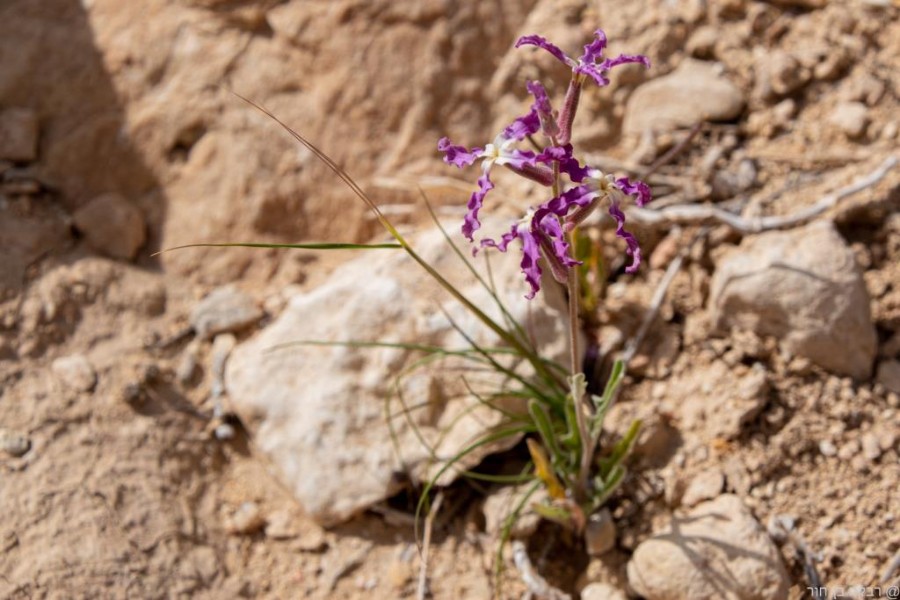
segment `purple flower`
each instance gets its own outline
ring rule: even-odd
[[[499,242],[488,238],[482,240],[480,244],[481,248],[492,247],[506,253],[510,243],[515,239],[522,241],[522,256],[520,267],[530,288],[526,298],[532,299],[540,289],[542,270],[539,264],[541,256],[546,260],[555,279],[564,284],[567,280],[569,268],[582,264],[569,256],[569,245],[565,238],[565,234],[558,218],[551,212],[543,211],[539,208],[528,212],[525,217],[513,225],[509,232],[503,234]]]
[[[640,181],[632,182],[626,178],[615,179],[612,175],[604,175],[599,169],[589,169],[585,184],[581,187],[586,188],[584,198],[592,197],[598,200],[608,196],[610,203],[609,213],[617,223],[616,235],[625,241],[627,246],[626,253],[632,257],[632,262],[626,269],[626,273],[635,273],[639,267],[641,262],[641,251],[637,240],[634,235],[625,229],[625,216],[619,204],[624,196],[632,196],[638,206],[642,206],[651,201],[651,191],[645,183]],[[580,216],[577,212],[570,215],[568,221],[574,225],[588,215]]]
[[[627,273],[635,273],[641,264],[641,250],[638,242],[634,235],[624,229],[625,220],[625,216],[614,196],[610,204],[609,213],[615,220],[617,224],[616,235],[625,241],[627,245],[626,253],[632,257],[632,264],[625,268]]]
[[[475,231],[480,228],[478,214],[483,205],[485,196],[495,186],[490,178],[490,171],[495,164],[504,166],[525,177],[547,186],[552,185],[553,175],[550,169],[537,163],[537,155],[529,150],[519,150],[514,146],[526,137],[535,133],[543,127],[545,132],[551,130],[550,125],[545,123],[548,119],[555,124],[548,99],[543,87],[538,82],[529,82],[528,89],[535,97],[535,102],[527,114],[516,119],[488,144],[484,148],[476,147],[468,149],[463,146],[452,144],[446,136],[438,141],[438,150],[444,153],[444,161],[460,168],[469,166],[480,159],[482,163],[482,176],[478,179],[479,189],[472,193],[462,228],[463,233],[469,241],[473,241]]]
[[[554,140],[559,132],[555,111],[553,111],[545,89],[542,84],[536,81],[528,81],[526,84],[527,89],[535,97],[534,108],[538,116],[541,129],[546,136]]]
[[[571,155],[571,148],[551,147],[540,154],[538,160],[567,162],[572,160],[571,170],[585,181],[531,210],[497,241],[485,238],[479,245],[483,248],[490,247],[506,252],[510,243],[516,239],[521,240],[523,254],[520,266],[531,289],[526,297],[530,299],[539,291],[542,271],[538,261],[543,256],[556,280],[563,284],[567,281],[568,270],[582,263],[571,256],[566,234],[593,212],[605,197],[609,200],[609,213],[617,223],[616,235],[627,243],[626,253],[633,258],[626,270],[629,274],[636,272],[641,262],[641,251],[636,237],[625,229],[625,216],[620,204],[625,195],[633,196],[637,204],[642,206],[651,200],[649,186],[639,181],[633,183],[625,177],[617,179],[597,169],[581,167]]]
[[[621,55],[612,59],[603,59],[602,55],[607,43],[607,39],[603,31],[598,29],[595,33],[595,39],[584,47],[584,52],[578,60],[573,59],[556,46],[539,35],[522,36],[515,44],[516,48],[525,45],[533,45],[544,49],[572,69],[573,76],[570,82],[558,120],[558,144],[567,144],[571,138],[572,127],[579,103],[582,86],[585,78],[589,76],[601,87],[609,85],[609,80],[605,73],[618,65],[630,63],[639,63],[649,68],[650,64],[649,59],[642,55]]]
[[[541,36],[537,35],[529,35],[521,37],[515,44],[516,48],[525,45],[534,45],[548,51],[559,60],[571,68],[576,78],[583,79],[584,76],[589,76],[600,86],[607,86],[610,82],[604,73],[619,65],[629,63],[639,63],[649,68],[650,64],[649,59],[642,55],[621,55],[612,59],[603,59],[602,54],[607,44],[606,34],[598,28],[595,32],[595,39],[590,43],[584,46],[584,52],[578,60],[573,59],[556,46]]]

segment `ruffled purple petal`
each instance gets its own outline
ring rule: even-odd
[[[534,96],[535,100],[533,108],[538,114],[541,129],[545,135],[551,138],[555,138],[559,132],[559,128],[551,106],[550,101],[545,89],[542,84],[536,81],[527,81],[526,86],[529,92]]]
[[[567,269],[581,264],[581,262],[570,256],[569,251],[570,246],[567,240],[559,219],[551,215],[546,215],[540,222],[536,224],[536,229],[540,231],[549,241],[554,257],[563,267]]]
[[[478,180],[479,189],[473,192],[467,205],[468,211],[464,218],[464,222],[462,226],[462,232],[467,239],[471,242],[475,231],[481,227],[478,217],[478,213],[482,206],[484,198],[489,191],[495,187],[486,171]]]
[[[606,77],[601,69],[594,65],[590,64],[580,64],[573,69],[575,73],[586,75],[592,78],[599,87],[604,87],[610,85],[610,80]]]
[[[522,242],[523,255],[520,264],[521,269],[527,282],[531,288],[530,292],[526,296],[527,299],[533,299],[536,294],[540,289],[540,281],[542,272],[539,265],[540,253],[540,245],[534,234],[526,227],[519,227],[518,236]]]
[[[571,143],[564,146],[547,146],[536,158],[537,162],[548,164],[554,161],[561,162],[572,157],[573,149]]]
[[[640,55],[621,55],[613,59],[606,59],[599,63],[581,63],[573,69],[575,72],[589,76],[601,87],[607,86],[610,82],[605,73],[617,66],[630,63],[639,63],[649,68],[650,62],[646,56]]]
[[[571,209],[589,205],[592,200],[597,197],[597,192],[592,190],[586,185],[582,185],[573,188],[546,202],[538,207],[535,212],[533,222],[540,224],[547,215],[554,215],[561,219],[565,218]]]
[[[647,68],[650,68],[650,62],[649,58],[643,55],[629,55],[623,54],[615,58],[603,60],[597,67],[603,70],[609,70],[622,64],[635,63],[639,63],[643,65]]]
[[[601,58],[603,50],[606,48],[607,42],[607,38],[604,32],[600,28],[594,32],[595,38],[591,43],[584,46],[584,52],[579,62],[584,63],[594,63],[597,59]]]
[[[498,159],[496,160],[497,164],[508,166],[514,170],[521,170],[528,166],[535,166],[537,155],[533,152],[529,150],[523,150],[514,149],[510,150],[502,150]]]
[[[442,137],[438,143],[438,150],[446,154],[443,159],[447,164],[451,164],[461,168],[472,165],[481,156],[482,149],[474,146],[470,151],[463,146],[457,145],[453,145],[447,137]]]
[[[574,183],[581,183],[589,174],[589,168],[581,166],[579,162],[573,157],[573,148],[571,144],[567,144],[563,146],[547,146],[541,153],[536,156],[536,162],[539,163],[549,164],[555,162],[559,163],[560,172],[567,174]]]
[[[634,235],[624,229],[625,220],[625,216],[617,202],[612,200],[609,210],[609,214],[616,220],[617,224],[616,235],[625,241],[627,245],[626,253],[632,257],[632,264],[625,268],[627,273],[635,273],[641,264],[641,250],[638,242]]]
[[[648,185],[642,181],[638,181],[631,183],[628,178],[621,177],[615,180],[616,186],[626,194],[635,198],[635,203],[641,208],[652,200],[652,194]]]
[[[502,252],[506,252],[509,244],[519,236],[519,223],[514,223],[509,232],[502,234],[501,238],[499,243],[492,239],[488,238],[482,239],[480,243],[480,248],[488,248],[486,247],[494,248]]]
[[[519,38],[515,45],[515,49],[525,45],[532,45],[540,47],[549,52],[559,60],[570,67],[574,65],[574,61],[558,47],[539,35],[528,35]]]
[[[516,119],[502,131],[501,137],[506,140],[512,140],[519,141],[523,139],[527,136],[536,133],[540,128],[541,124],[536,108],[532,107],[529,113]]]

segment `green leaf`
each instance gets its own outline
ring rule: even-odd
[[[559,524],[567,528],[571,529],[574,521],[573,515],[570,509],[564,506],[554,505],[550,505],[543,503],[537,503],[533,505],[533,510],[540,516],[545,519]]]
[[[424,486],[417,504],[415,515],[415,538],[418,540],[419,524],[422,513],[426,508],[429,501],[428,497],[430,492],[442,475],[468,454],[480,447],[508,437],[532,432],[533,428],[526,425],[521,425],[498,430],[485,435],[471,444],[465,447],[448,460]]]
[[[595,407],[595,413],[590,428],[593,435],[599,435],[603,422],[618,389],[624,377],[625,371],[625,367],[624,363],[621,359],[617,359],[614,364],[603,393],[602,397],[590,396]]]
[[[538,480],[534,480],[526,492],[505,520],[502,528],[496,556],[495,571],[495,589],[499,588],[499,580],[503,567],[503,550],[510,537],[513,526],[520,516],[530,498],[539,488],[542,483]]]
[[[630,451],[639,433],[642,424],[641,420],[634,420],[625,434],[613,447],[609,456],[599,459],[600,473],[604,479],[608,478],[610,473],[621,464]]]
[[[528,410],[537,430],[543,441],[545,446],[549,451],[551,455],[551,462],[558,464],[562,458],[562,453],[557,442],[555,433],[548,414],[543,406],[533,399],[528,404]]]
[[[402,249],[401,245],[397,243],[361,244],[349,243],[311,243],[288,244],[266,243],[237,242],[233,243],[205,243],[187,244],[165,249],[155,253],[151,256],[156,256],[165,253],[188,248],[207,247],[238,247],[261,248],[290,249],[317,250],[360,250],[383,249]]]

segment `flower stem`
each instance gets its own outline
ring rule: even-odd
[[[588,494],[588,480],[594,447],[593,437],[586,420],[584,396],[573,394],[573,399],[577,425],[581,442],[581,462],[575,491],[576,499],[580,502],[586,501]],[[582,372],[578,345],[579,323],[578,307],[579,297],[579,280],[577,267],[573,267],[567,280],[570,333],[570,346],[571,372],[573,377]],[[570,232],[569,243],[574,252],[576,241],[576,230]]]

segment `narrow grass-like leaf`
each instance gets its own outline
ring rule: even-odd
[[[600,468],[600,474],[607,480],[608,474],[623,461],[630,451],[640,431],[642,423],[640,419],[633,421],[626,433],[613,447],[609,456],[602,458],[598,461]]]
[[[495,431],[488,434],[464,448],[445,463],[438,471],[425,485],[421,493],[415,512],[415,529],[414,536],[418,540],[419,523],[423,509],[430,503],[428,497],[430,492],[444,473],[454,466],[460,460],[475,450],[481,447],[511,436],[530,433],[534,430],[526,424]]]
[[[557,505],[551,505],[542,503],[538,503],[533,506],[536,513],[545,519],[559,524],[571,530],[574,518],[571,510],[565,506]]]
[[[533,481],[534,477],[528,474],[510,475],[495,475],[465,470],[461,472],[461,476],[470,479],[501,484],[521,484],[529,481]]]
[[[266,348],[266,352],[278,351],[298,346],[326,346],[361,348],[377,348],[400,349],[423,352],[443,356],[456,356],[488,364],[482,353],[492,354],[517,355],[515,350],[503,347],[488,347],[482,348],[478,351],[470,348],[452,349],[447,349],[440,346],[412,343],[393,342],[363,341],[352,340],[344,341],[310,340],[300,340],[279,344]]]
[[[442,309],[443,313],[452,327],[471,345],[473,349],[480,353],[497,371],[506,375],[510,378],[517,381],[522,385],[535,393],[536,397],[546,397],[543,393],[528,380],[514,371],[504,366],[498,362],[488,353],[483,350],[468,333],[463,330],[449,314],[447,311]]]
[[[549,416],[543,406],[535,400],[531,400],[528,404],[529,413],[542,440],[549,451],[551,456],[551,463],[558,464],[562,458],[562,452],[557,443],[557,436],[551,424]]]
[[[598,485],[598,489],[602,489],[602,492],[592,498],[591,508],[592,507],[591,513],[603,506],[621,484],[627,471],[620,465],[616,465],[611,471],[601,485]]]
[[[499,587],[499,579],[503,570],[503,550],[511,535],[512,528],[521,515],[528,501],[540,487],[541,483],[539,480],[534,480],[520,500],[504,520],[498,545],[495,566],[495,589]]]
[[[532,363],[539,372],[545,371],[543,364],[534,351],[501,326],[473,303],[415,251],[409,243],[384,214],[377,205],[343,168],[336,164],[329,156],[266,109],[258,104],[239,94],[232,92],[238,97],[270,118],[332,170],[369,208],[379,222],[400,245],[407,254],[451,295],[509,346],[517,350]]]
[[[614,364],[611,372],[606,384],[602,397],[592,396],[591,397],[595,407],[595,413],[593,417],[590,429],[593,436],[599,436],[602,428],[603,422],[625,374],[625,366],[623,360],[617,359]]]
[[[490,286],[467,257],[459,248],[448,233],[438,218],[423,189],[419,188],[420,193],[427,210],[433,222],[442,234],[446,242],[476,280],[491,296],[504,318],[508,326],[512,328],[520,337],[523,343],[529,343],[529,340],[523,328],[513,316],[499,297],[491,279]]]
[[[155,256],[177,250],[202,247],[237,247],[283,249],[324,250],[362,250],[385,249],[402,249],[401,245],[397,243],[360,244],[356,243],[316,243],[312,242],[308,243],[287,244],[271,243],[234,242],[232,243],[198,243],[182,245],[164,249],[151,255]]]
[[[526,421],[525,417],[521,414],[514,412],[502,407],[496,403],[483,397],[483,395],[475,391],[470,384],[469,378],[463,376],[462,381],[468,392],[480,403],[502,414],[512,421]],[[500,393],[492,394],[492,396],[503,397],[520,397],[519,394]]]

